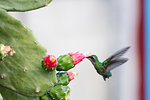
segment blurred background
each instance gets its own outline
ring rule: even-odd
[[[92,64],[86,59],[80,63],[73,69],[71,71],[77,72],[80,74],[70,83],[71,93],[70,100],[145,100],[141,99],[143,95],[143,90],[142,86],[144,85],[143,80],[141,77],[142,63],[140,63],[141,57],[140,50],[142,53],[142,47],[138,46],[138,41],[140,41],[140,38],[138,38],[138,34],[140,34],[140,25],[139,20],[141,19],[139,7],[140,3],[140,0],[54,0],[46,7],[37,10],[26,12],[13,12],[9,13],[20,20],[30,28],[33,32],[38,41],[47,49],[48,54],[54,55],[57,57],[60,55],[66,54],[69,52],[74,52],[78,51],[85,52],[91,52],[99,57],[100,61],[103,61],[117,51],[127,46],[131,46],[130,50],[125,54],[125,57],[130,58],[128,62],[112,71],[112,77],[104,82],[103,78],[99,75],[98,75]]]

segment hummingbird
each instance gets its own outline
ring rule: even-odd
[[[123,64],[129,60],[126,58],[122,58],[121,56],[127,52],[130,47],[125,47],[127,48],[124,48],[118,51],[111,56],[107,59],[102,62],[101,63],[96,55],[91,55],[85,58],[89,59],[95,68],[98,74],[102,75],[105,82],[107,77],[109,79],[112,75],[112,73],[110,71],[119,66]]]

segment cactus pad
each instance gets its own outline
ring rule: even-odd
[[[30,30],[23,24],[19,21],[12,17],[4,10],[0,9],[0,44],[8,45],[12,47],[15,51],[16,53],[12,56],[7,56],[1,61],[0,62],[0,77],[1,75],[0,82],[0,86],[1,86],[19,94],[21,94],[25,96],[36,97],[44,95],[46,92],[50,90],[56,82],[56,75],[55,71],[48,72],[43,70],[41,66],[41,62],[42,58],[46,55],[46,51],[40,44],[36,42],[36,40],[32,34],[31,30]]]
[[[70,94],[70,88],[68,86],[58,85],[54,87],[50,90],[50,95],[53,99],[54,100],[67,100]]]
[[[7,10],[8,11],[27,11],[40,8],[45,6],[49,4],[52,0],[0,0],[0,8],[3,9]]]
[[[27,97],[17,93],[5,88],[0,86],[0,92],[3,98],[4,99],[0,99],[1,100],[39,100],[39,97]]]

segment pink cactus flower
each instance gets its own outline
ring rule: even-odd
[[[69,81],[72,81],[75,77],[76,75],[77,77],[78,73],[68,72],[66,72],[69,77]]]
[[[44,57],[44,63],[49,69],[54,67],[57,66],[57,58],[56,57],[52,55],[47,55],[49,56]]]
[[[82,61],[83,59],[91,55],[91,53],[87,52],[89,53],[80,53],[79,51],[75,53],[70,52],[72,53],[70,53],[68,54],[72,57],[73,61],[74,66],[75,65]]]

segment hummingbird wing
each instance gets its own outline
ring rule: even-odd
[[[122,49],[113,54],[111,57],[108,57],[112,60],[114,60],[120,58],[122,55],[123,57],[123,53],[124,54],[128,51],[130,47],[129,46],[127,47]]]
[[[120,58],[122,59],[113,60],[109,62],[111,63],[107,64],[106,69],[107,74],[108,73],[115,68],[118,67],[128,61],[128,59],[126,58]]]
[[[119,66],[120,65],[121,65],[129,60],[126,58],[121,58],[123,59],[119,58],[124,55],[122,54],[125,54],[128,50],[130,47],[125,47],[127,48],[124,48],[120,50],[115,53],[110,57],[103,62],[103,65],[107,71],[108,72],[113,69]]]

